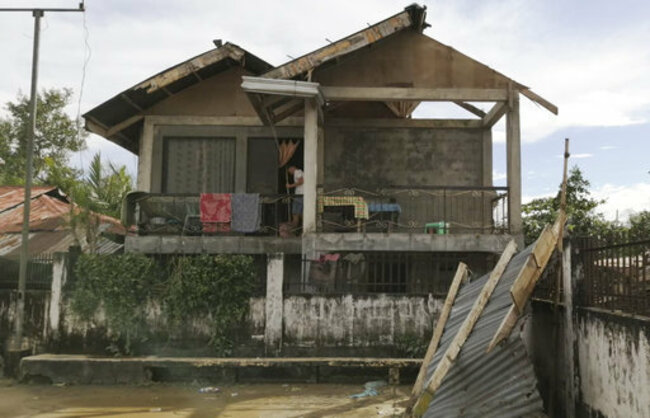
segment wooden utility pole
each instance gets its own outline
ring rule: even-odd
[[[23,348],[23,336],[27,266],[29,255],[28,243],[29,239],[29,225],[32,181],[33,173],[33,146],[36,126],[37,106],[37,97],[38,65],[40,41],[40,22],[45,12],[85,12],[84,1],[80,2],[78,8],[0,8],[0,12],[31,12],[34,18],[34,30],[30,98],[30,111],[26,147],[26,171],[24,197],[22,233],[20,254],[17,310],[15,320],[15,331],[12,349],[20,352]]]

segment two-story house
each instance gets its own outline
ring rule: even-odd
[[[260,264],[260,289],[266,289],[260,315],[267,348],[285,341],[370,345],[375,341],[391,342],[397,334],[430,330],[440,296],[444,295],[459,261],[465,261],[475,273],[489,271],[496,256],[514,236],[522,245],[520,127],[519,104],[521,94],[556,114],[557,108],[521,84],[424,34],[426,8],[413,4],[397,14],[276,68],[233,43],[226,43],[168,69],[120,93],[84,114],[87,129],[139,155],[137,192],[128,196],[126,221],[137,225],[138,234],[126,238],[126,251],[155,254],[233,253],[254,255]],[[494,187],[492,126],[506,117],[507,187]],[[428,102],[449,103],[467,114],[462,118],[414,118],[413,111]],[[296,194],[291,166],[304,172],[301,199]],[[381,311],[381,319],[359,319],[361,309]],[[211,217],[207,212],[226,202],[229,211]]]

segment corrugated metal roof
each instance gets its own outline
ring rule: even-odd
[[[48,231],[34,232],[29,234],[29,256],[33,257],[40,254],[50,254],[58,252],[67,252],[72,245],[78,245],[72,233],[68,230],[63,231]],[[12,233],[8,234],[0,234],[0,256],[9,259],[18,259],[20,255],[21,237],[21,233]],[[112,254],[122,250],[123,244],[117,243],[104,237],[99,237],[96,244],[96,252],[100,254]],[[87,244],[82,237],[82,248],[87,250]]]
[[[8,209],[24,203],[24,188],[21,186],[0,186],[0,213]],[[51,186],[36,186],[31,188],[31,198],[32,200],[43,194],[56,190],[56,188]]]
[[[92,109],[83,115],[87,129],[108,139],[134,153],[139,154],[138,142],[143,111],[168,97],[196,84],[202,79],[206,79],[226,70],[234,65],[240,65],[253,74],[258,75],[271,69],[272,65],[234,44],[227,43],[171,67],[124,91]]]
[[[62,231],[68,229],[69,214],[72,208],[78,210],[56,187],[33,187],[30,209],[30,231]],[[22,230],[23,214],[24,192],[23,187],[5,186],[0,188],[0,233],[17,233]],[[121,235],[126,235],[126,229],[119,220],[103,214],[97,214],[101,224],[108,225],[106,232]]]
[[[512,258],[500,279],[490,299],[455,361],[435,394],[424,417],[444,417],[453,416],[476,417],[516,417],[543,414],[543,403],[537,388],[537,382],[533,367],[519,333],[513,332],[505,342],[495,347],[489,354],[485,352],[512,304],[510,290],[519,272],[531,253],[534,246],[530,246]],[[461,287],[453,306],[437,351],[427,370],[426,383],[430,381],[437,366],[470,311],[489,276],[487,274]]]

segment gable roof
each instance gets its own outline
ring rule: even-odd
[[[143,117],[142,112],[147,109],[173,95],[223,71],[234,65],[240,65],[254,74],[260,74],[272,68],[270,64],[236,45],[231,43],[226,43],[221,46],[210,50],[171,67],[123,91],[112,98],[94,108],[83,115],[86,123],[86,129],[106,138],[119,145],[137,154],[140,128]]]

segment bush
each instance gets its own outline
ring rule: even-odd
[[[177,324],[199,317],[209,317],[212,326],[211,343],[219,355],[230,355],[232,347],[232,339],[236,329],[245,318],[249,307],[249,299],[254,288],[255,278],[255,270],[252,258],[248,256],[230,255],[181,257],[174,259],[170,275],[165,299],[165,308],[170,319]]]
[[[160,272],[154,260],[143,255],[129,254],[110,256],[91,254],[83,254],[79,258],[75,267],[75,274],[77,278],[73,286],[70,296],[72,310],[83,319],[88,321],[92,320],[99,308],[103,308],[108,328],[115,334],[116,338],[124,340],[124,352],[131,353],[131,342],[134,337],[141,338],[145,333],[146,308],[150,300],[154,283],[159,280]]]

